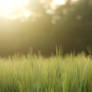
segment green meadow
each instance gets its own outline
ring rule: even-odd
[[[58,56],[54,56],[47,58],[45,58],[41,56],[32,55],[34,56],[28,55],[29,56],[24,56],[18,57],[20,56],[15,56],[7,58],[1,58],[0,61],[0,92],[92,92],[92,61],[91,57],[85,57],[85,55],[81,54],[82,55],[75,56],[71,54],[64,57],[57,55]]]
[[[0,0],[0,92],[92,92],[92,0]]]

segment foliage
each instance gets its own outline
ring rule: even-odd
[[[92,92],[92,59],[88,57],[88,58],[83,55],[83,54],[76,56],[75,56],[71,54],[64,57],[58,56],[53,56],[49,58],[43,58],[42,56],[38,56],[34,55],[35,56],[27,55],[27,57],[23,56],[22,57],[14,56],[11,58],[9,57],[8,59],[2,58],[0,60],[0,92]]]

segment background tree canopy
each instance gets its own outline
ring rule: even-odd
[[[59,6],[56,7],[58,8],[52,9],[50,5],[52,1],[51,0],[47,0],[43,2],[41,1],[43,0],[30,0],[29,6],[28,7],[33,13],[33,15],[23,22],[22,22],[19,20],[14,20],[14,21],[0,18],[0,27],[0,55],[3,56],[4,56],[17,53],[17,52],[22,53],[26,53],[28,52],[30,48],[32,48],[34,53],[36,53],[40,51],[43,54],[48,55],[55,54],[56,50],[56,47],[60,49],[62,51],[63,49],[63,53],[67,53],[72,52],[78,53],[82,51],[88,53],[87,47],[88,48],[92,46],[92,5],[92,0],[79,0],[74,3],[72,0],[67,0],[66,3],[66,4]]]

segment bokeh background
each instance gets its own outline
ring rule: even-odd
[[[58,48],[60,52],[61,52],[64,54],[73,52],[74,53],[79,53],[83,51],[84,52],[87,54],[89,54],[89,49],[91,49],[92,43],[92,0],[67,0],[60,3],[54,3],[54,1],[50,0],[30,0],[26,8],[27,10],[25,16],[19,17],[21,16],[17,17],[19,18],[11,17],[11,19],[2,17],[0,17],[0,56],[6,56],[16,54],[16,53],[25,54],[29,52],[31,49],[33,52],[34,53],[42,53],[43,55],[47,55],[56,54],[56,48]],[[17,10],[16,12],[21,12]]]

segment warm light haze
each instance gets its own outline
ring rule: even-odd
[[[92,0],[0,0],[0,92],[92,92]]]
[[[56,9],[57,7],[58,6],[65,5],[67,1],[68,0],[52,0],[51,7],[52,9]],[[74,3],[78,1],[79,0],[71,0],[72,3]]]
[[[13,19],[11,20],[19,19],[23,19],[23,20],[29,17],[30,15],[31,17],[32,11],[30,11],[28,7],[29,3],[30,0],[0,0],[0,17],[2,18]],[[67,0],[52,0],[51,4],[51,8],[54,9],[58,8],[56,7],[60,5],[65,5]],[[74,1],[78,1],[76,0],[71,0]],[[32,2],[31,3],[32,5]]]
[[[51,4],[51,6],[53,9],[57,7],[56,6],[60,5],[64,5],[66,2],[66,0],[53,0]]]
[[[15,19],[19,17],[26,17],[30,16],[30,10],[29,12],[27,8],[29,1],[30,0],[0,0],[0,17],[8,18],[11,19]]]

